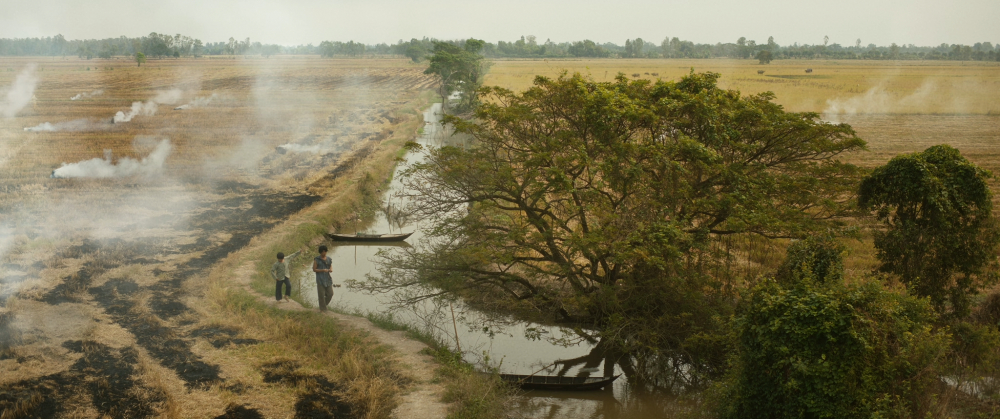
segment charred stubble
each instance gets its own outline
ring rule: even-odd
[[[214,263],[248,244],[251,238],[270,228],[280,220],[316,202],[320,197],[298,194],[259,192],[244,185],[237,196],[219,199],[214,206],[191,219],[191,226],[202,231],[202,237],[225,231],[231,237],[222,243],[200,240],[192,245],[178,246],[150,241],[88,240],[68,248],[54,257],[53,266],[71,259],[90,259],[76,272],[63,278],[62,282],[41,296],[40,301],[53,305],[82,301],[89,297],[117,324],[132,334],[138,344],[159,364],[174,371],[188,387],[199,388],[222,382],[219,367],[205,361],[191,349],[195,339],[206,339],[217,349],[229,345],[253,345],[261,342],[254,339],[238,338],[240,330],[228,329],[196,328],[185,336],[182,322],[173,325],[171,320],[191,310],[180,300],[189,292],[183,287],[186,282],[197,281]],[[149,417],[156,413],[154,406],[162,397],[147,400],[135,398],[134,393],[153,394],[131,378],[137,358],[133,347],[115,350],[95,342],[67,342],[64,347],[85,355],[69,371],[0,386],[0,405],[16,417],[53,416],[65,408],[58,401],[85,388],[91,396],[89,401],[76,398],[78,403],[90,403],[99,411],[113,417]],[[99,286],[92,286],[94,280],[112,269],[125,264],[158,265],[163,258],[192,253],[201,253],[169,272],[155,269],[158,282],[144,287],[127,278],[110,278]],[[9,325],[14,316],[8,312],[0,316],[0,356],[16,357],[17,331]],[[302,409],[306,411],[330,410],[331,401],[314,394]],[[136,316],[137,302],[133,297],[142,292],[150,292],[149,313]],[[238,407],[227,410],[228,417],[255,417],[256,410]],[[227,184],[227,192],[232,193],[234,185]],[[138,385],[144,391],[133,391]],[[301,417],[331,417],[308,415]]]

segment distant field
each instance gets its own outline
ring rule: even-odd
[[[36,63],[39,82],[34,101],[15,118],[4,119],[0,131],[0,161],[10,160],[8,170],[0,171],[0,184],[17,184],[44,176],[62,163],[103,156],[103,150],[111,150],[114,157],[142,157],[143,149],[132,146],[137,135],[168,137],[175,148],[166,168],[182,176],[213,176],[221,169],[239,169],[253,172],[283,170],[290,159],[300,166],[308,155],[278,156],[260,162],[280,144],[293,143],[310,147],[326,141],[347,150],[362,136],[377,133],[393,120],[397,108],[419,91],[430,87],[434,80],[422,74],[423,68],[403,60],[323,60],[316,57],[286,57],[269,59],[237,60],[180,59],[152,60],[137,69],[134,62],[123,61],[34,58],[0,60],[0,87],[7,87],[28,63]],[[118,111],[127,113],[135,102],[146,103],[160,99],[154,116],[142,114],[124,124],[109,123]],[[22,130],[47,123],[68,128],[53,132],[26,132]],[[172,109],[192,102],[194,106],[181,112]],[[71,100],[74,96],[99,91],[97,95]]]
[[[922,150],[932,145],[946,143],[957,147],[972,160],[1000,175],[1000,67],[997,63],[848,61],[779,60],[763,66],[752,60],[641,60],[596,59],[586,60],[495,61],[484,83],[518,91],[529,88],[536,74],[555,78],[563,71],[583,73],[599,81],[613,79],[617,73],[624,73],[631,79],[633,73],[644,79],[676,80],[693,70],[719,72],[721,87],[740,90],[744,95],[770,90],[776,94],[776,101],[790,111],[822,113],[825,120],[850,123],[868,143],[870,151],[849,156],[850,160],[866,166],[882,164],[897,154]]]
[[[495,61],[484,83],[514,90],[523,90],[530,86],[535,75],[554,77],[564,70],[589,75],[598,81],[611,80],[620,72],[631,78],[634,73],[645,79],[676,80],[693,70],[697,72],[711,71],[721,73],[720,86],[739,90],[745,94],[772,91],[777,95],[776,101],[791,111],[829,112],[835,114],[949,114],[1000,115],[1000,63],[925,62],[779,60],[763,66],[752,60],[641,60],[595,59],[582,60]]]

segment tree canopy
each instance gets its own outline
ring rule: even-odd
[[[929,297],[938,309],[944,311],[948,303],[956,316],[968,315],[968,295],[977,291],[981,285],[994,281],[985,277],[984,268],[995,261],[1000,235],[992,215],[992,194],[985,181],[993,175],[963,158],[958,150],[947,145],[937,145],[922,152],[897,156],[885,165],[877,168],[861,182],[858,194],[859,206],[872,212],[885,228],[874,233],[874,242],[883,272],[896,274],[919,295]]]
[[[734,324],[738,336],[734,360],[735,364],[725,385],[721,385],[720,418],[896,418],[930,417],[934,409],[932,394],[938,391],[938,362],[949,350],[946,330],[932,327],[937,315],[926,300],[890,291],[873,282],[855,286],[845,286],[840,283],[822,284],[805,280],[786,289],[770,281],[755,288],[745,308]]]
[[[482,83],[482,78],[486,71],[482,56],[479,54],[485,44],[483,40],[467,39],[462,46],[446,42],[434,42],[432,54],[429,58],[430,63],[424,74],[436,74],[440,79],[439,93],[445,106],[447,105],[448,97],[454,92],[458,91],[462,92],[459,109],[470,110],[477,102],[477,91]]]
[[[413,210],[434,223],[430,245],[390,256],[383,273],[370,284],[374,288],[426,282],[453,293],[468,288],[489,292],[519,309],[555,314],[564,320],[599,325],[633,344],[645,340],[644,348],[679,347],[714,315],[710,308],[724,285],[713,271],[725,262],[718,244],[726,236],[800,237],[846,214],[846,201],[859,170],[835,160],[836,155],[865,147],[849,126],[823,123],[814,113],[788,113],[774,103],[771,92],[747,96],[717,87],[718,73],[691,74],[676,82],[630,81],[620,74],[615,82],[596,82],[577,74],[556,79],[537,77],[534,87],[521,94],[494,87],[481,89],[484,100],[471,121],[449,118],[458,132],[473,136],[476,145],[466,150],[448,147],[430,152],[429,160],[406,173],[407,184],[415,193]]]

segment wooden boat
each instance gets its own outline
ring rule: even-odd
[[[368,242],[393,242],[402,241],[409,237],[413,233],[399,234],[366,234],[362,233],[350,234],[327,233],[326,236],[334,241],[345,241]]]
[[[554,376],[532,375],[500,374],[500,378],[504,381],[511,384],[516,385],[525,390],[580,391],[597,390],[605,387],[609,385],[619,377],[619,374],[612,377],[574,377]]]

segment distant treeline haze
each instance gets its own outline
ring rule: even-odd
[[[896,45],[878,46],[874,44],[863,45],[860,38],[852,45],[830,44],[827,36],[822,44],[780,45],[771,37],[764,44],[742,37],[731,43],[703,44],[667,37],[659,43],[645,41],[641,38],[626,39],[623,45],[608,43],[599,44],[590,40],[556,43],[549,40],[540,43],[535,36],[522,36],[518,41],[486,43],[481,55],[492,58],[562,58],[583,57],[606,58],[714,58],[757,59],[763,62],[778,59],[831,59],[1000,61],[1000,44],[981,42],[969,45],[943,43],[937,46]],[[418,62],[432,51],[434,39],[427,38],[370,45],[356,42],[323,41],[317,45],[284,46],[231,38],[227,41],[208,43],[182,35],[154,34],[133,38],[123,36],[99,40],[68,40],[61,35],[39,38],[0,38],[0,56],[76,56],[89,59],[134,56],[138,51],[151,58],[177,57],[197,57],[207,55],[245,55],[268,56],[280,54],[317,54],[325,57],[406,56]],[[450,41],[460,46],[465,40]]]

